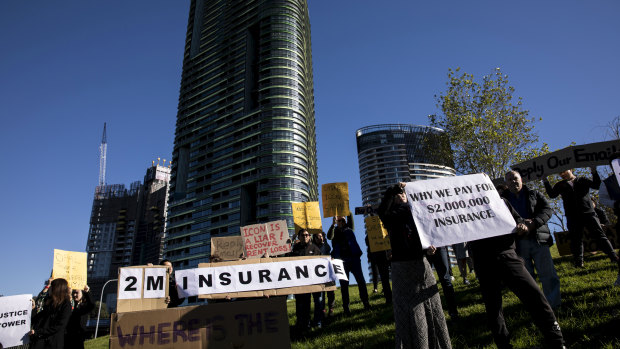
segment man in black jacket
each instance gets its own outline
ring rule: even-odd
[[[567,224],[570,236],[570,245],[576,267],[583,267],[583,231],[586,227],[591,235],[597,239],[599,248],[609,256],[612,262],[619,263],[620,268],[620,261],[611,244],[605,234],[596,215],[591,201],[589,192],[590,188],[595,189],[599,188],[601,181],[595,167],[591,167],[592,180],[582,177],[577,178],[570,169],[559,174],[563,179],[552,187],[546,177],[543,181],[546,190],[549,197],[554,198],[561,195],[562,197]]]
[[[310,324],[310,311],[311,303],[310,299],[311,295],[310,293],[303,294],[295,294],[296,306],[296,314],[297,320],[296,327],[299,333],[302,334],[307,331]],[[298,233],[298,237],[299,241],[293,245],[291,256],[321,256],[321,250],[316,245],[311,242],[311,238],[309,232],[302,228]],[[322,310],[323,309],[317,309],[315,301],[315,322],[317,326],[321,325]],[[317,292],[315,297],[320,297],[320,292]],[[321,315],[318,314],[318,310],[321,310]]]
[[[509,171],[504,177],[508,188],[503,194],[520,216],[524,219],[524,223],[528,226],[529,233],[516,239],[516,252],[524,261],[527,270],[531,276],[535,277],[534,267],[542,284],[544,296],[554,310],[561,305],[560,282],[549,249],[553,242],[547,222],[552,217],[553,211],[547,201],[542,194],[523,185],[520,174],[516,171]]]

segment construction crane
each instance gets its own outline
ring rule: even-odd
[[[100,153],[99,176],[99,184],[97,184],[101,187],[105,186],[106,164],[107,145],[106,130],[106,123],[104,123],[104,125],[102,139],[100,147]]]

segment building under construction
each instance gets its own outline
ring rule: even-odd
[[[88,283],[96,297],[99,297],[103,286],[107,281],[118,277],[118,268],[133,265],[158,264],[162,257],[165,228],[168,188],[170,177],[170,167],[163,164],[153,162],[146,172],[143,183],[136,181],[130,184],[128,189],[124,184],[105,184],[106,131],[104,126],[100,158],[100,167],[99,184],[95,190],[86,249],[88,267],[87,271]],[[110,298],[115,298],[116,284],[106,287],[105,294],[111,294]]]

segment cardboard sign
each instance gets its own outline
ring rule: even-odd
[[[176,271],[177,288],[181,297],[189,297],[193,296],[252,291],[260,291],[330,283],[337,280],[328,257],[312,258],[298,257],[285,260],[281,258],[267,260],[267,258],[251,261],[252,260],[222,263],[212,263],[207,266],[201,264],[199,268],[180,270]]]
[[[234,298],[259,297],[307,293],[312,292],[318,292],[336,290],[335,282],[331,281],[326,283],[310,285],[278,288],[269,288],[277,284],[277,279],[279,276],[279,270],[276,278],[269,274],[276,282],[264,283],[263,288],[253,291],[237,291],[226,293],[218,293],[206,294],[192,293],[199,294],[198,298],[215,299],[222,299],[227,297]],[[228,266],[239,266],[263,263],[282,262],[297,261],[303,263],[308,260],[314,258],[322,260],[329,260],[329,257],[323,256],[307,256],[303,257],[289,257],[265,258],[215,263],[200,263],[198,269]],[[188,290],[194,288],[197,292],[200,281],[195,269],[176,270],[177,289],[181,298],[188,294],[184,287],[187,286]],[[293,271],[292,275],[289,271],[289,276],[297,278],[296,271]],[[308,268],[308,273],[315,273],[316,270]],[[247,271],[242,275],[247,281]],[[206,280],[203,275],[203,287],[204,289]],[[212,279],[212,281],[220,282],[222,279]],[[330,272],[333,272],[333,268],[330,268]],[[323,273],[322,268],[318,272]],[[187,281],[183,278],[187,275]],[[194,282],[192,287],[192,277]],[[331,265],[327,262],[326,266]]]
[[[519,172],[524,182],[541,179],[549,175],[571,169],[597,166],[602,165],[608,165],[612,154],[620,149],[620,140],[609,141],[568,147],[512,166],[511,168]]]
[[[20,295],[0,297],[0,348],[6,348],[27,344],[29,340],[29,334],[31,323],[32,295],[28,294],[24,295]]]
[[[211,256],[217,256],[223,260],[236,260],[245,257],[244,244],[243,238],[240,236],[230,236],[226,237],[211,237]]]
[[[420,237],[422,247],[427,248],[431,245],[436,247],[447,246],[457,243],[508,234],[514,230],[516,223],[509,210],[497,192],[489,177],[483,174],[474,174],[465,176],[447,177],[406,183],[405,190]]]
[[[376,252],[390,250],[391,246],[390,241],[387,230],[384,228],[383,224],[378,216],[370,216],[365,218],[366,231],[368,236],[369,246],[371,252]]]
[[[345,270],[343,261],[339,259],[333,259],[332,261],[331,259],[333,269],[338,279],[339,280],[343,280],[348,281],[348,278],[346,273]]]
[[[260,258],[266,254],[274,256],[291,252],[291,241],[288,230],[287,223],[285,220],[281,220],[262,224],[257,224],[241,227],[241,235],[243,238],[247,259]]]
[[[75,289],[83,289],[87,283],[87,254],[83,252],[64,251],[58,249],[54,249],[54,254],[52,278],[63,278],[67,280],[70,288]]]
[[[559,252],[560,256],[565,256],[572,255],[572,252],[570,248],[570,235],[568,231],[562,232],[554,232],[555,242]],[[584,252],[591,252],[600,251],[597,243],[597,239],[592,239],[587,229],[584,231],[583,238]],[[620,240],[616,230],[610,226],[603,226],[603,230],[604,230],[608,239],[611,243],[614,249],[618,248]]]
[[[309,233],[314,234],[322,232],[322,223],[320,211],[318,202],[293,202],[292,207],[294,224],[296,233],[302,229],[306,229]]]
[[[167,268],[163,266],[136,266],[130,267],[119,268],[117,308],[118,313],[166,308],[165,298],[168,296],[168,288],[169,276],[167,272]]]
[[[350,215],[349,204],[348,183],[344,182],[338,183],[330,183],[322,185],[323,217],[346,216]]]
[[[220,348],[268,348],[273,349],[290,348],[289,327],[285,297],[214,304],[118,314],[112,314],[109,345],[111,349],[151,348],[170,349],[209,348],[215,349]]]

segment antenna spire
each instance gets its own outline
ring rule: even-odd
[[[97,184],[101,187],[105,186],[106,165],[107,145],[106,127],[106,123],[104,121],[104,125],[102,139],[100,147],[100,153],[99,176],[99,184]]]

